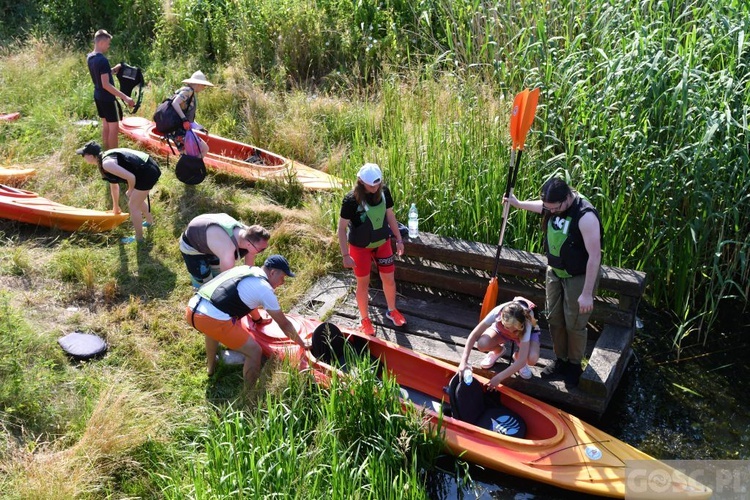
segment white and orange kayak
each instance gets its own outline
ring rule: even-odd
[[[195,133],[209,145],[209,152],[204,159],[206,166],[220,172],[235,175],[251,181],[283,179],[291,174],[308,190],[329,190],[341,187],[342,183],[339,178],[277,154],[251,145],[214,135],[209,135],[202,132]],[[120,123],[120,132],[133,140],[142,144],[150,150],[165,155],[173,153],[163,135],[156,130],[154,122],[142,117],[126,117]]]
[[[128,219],[129,214],[125,213],[117,214],[68,206],[51,201],[33,192],[14,188],[4,185],[0,185],[0,218],[38,225],[62,229],[68,231],[85,230],[97,232],[113,229]]]
[[[444,435],[446,448],[453,454],[489,469],[583,493],[618,498],[642,498],[638,493],[659,492],[658,496],[647,498],[672,499],[704,499],[712,497],[711,489],[662,462],[568,413],[505,386],[490,390],[486,378],[475,373],[473,383],[481,385],[479,391],[488,400],[516,414],[525,427],[523,438],[501,433],[496,428],[475,425],[455,416],[447,387],[456,373],[456,366],[361,332],[339,327],[347,343],[379,362],[399,384],[404,405],[412,403],[420,407],[433,427]],[[321,321],[289,314],[289,318],[302,339],[311,339],[317,359],[305,356],[299,346],[288,339],[275,322],[260,327],[247,317],[242,318],[241,325],[261,347],[265,356],[287,358],[303,369],[313,369],[317,382],[325,384],[336,368],[324,362],[325,355],[316,352],[316,345],[322,345],[314,337],[315,330],[321,325]],[[650,464],[650,470],[659,470],[662,475],[640,476],[637,487],[631,485],[628,474],[628,464]],[[656,483],[652,485],[647,483],[653,479]]]

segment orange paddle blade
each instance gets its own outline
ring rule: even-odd
[[[498,282],[496,276],[491,279],[487,289],[483,300],[482,305],[480,316],[480,321],[483,320],[496,305],[497,304],[498,290]]]
[[[513,134],[513,130],[511,131],[513,142],[513,148],[523,150],[524,144],[534,118],[539,99],[540,89],[537,88],[531,91],[525,90],[526,94],[523,100],[523,108],[519,110],[520,119],[514,136]]]
[[[512,140],[512,145],[513,149],[516,149],[517,138],[521,132],[521,127],[524,109],[525,109],[525,104],[528,98],[529,90],[526,89],[516,95],[514,99],[510,122],[510,133]]]

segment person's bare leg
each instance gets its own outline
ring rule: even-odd
[[[361,277],[357,277],[356,301],[359,309],[361,319],[369,318],[369,290],[370,276],[368,275]]]
[[[259,344],[252,339],[250,337],[243,346],[236,350],[242,353],[245,357],[243,368],[243,377],[247,386],[251,386],[259,379],[262,356],[262,350]]]
[[[129,207],[131,220],[134,226],[135,238],[139,241],[143,239],[143,226],[142,228],[143,217],[142,208],[145,204],[146,197],[148,196],[148,191],[142,191],[134,189],[131,193],[128,203]]]
[[[389,273],[380,273],[380,276],[387,305],[389,311],[396,309],[396,289],[395,276],[393,272]]]
[[[216,365],[216,354],[217,356],[219,342],[215,340],[208,336],[205,336],[206,354],[207,367],[208,375],[211,376],[214,374]]]
[[[103,151],[116,148],[118,147],[119,122],[109,122],[103,119],[102,122],[102,127]]]

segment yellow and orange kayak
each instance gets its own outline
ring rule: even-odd
[[[480,383],[485,398],[498,402],[521,418],[527,430],[523,438],[506,435],[453,417],[450,399],[445,390],[456,373],[456,366],[378,338],[365,335],[358,331],[339,328],[347,342],[359,346],[366,345],[370,356],[377,358],[401,386],[401,393],[405,406],[409,401],[422,408],[433,429],[439,429],[443,433],[448,451],[461,458],[493,470],[583,493],[618,498],[640,498],[642,493],[658,492],[658,499],[683,498],[703,499],[711,497],[711,489],[669,466],[570,414],[505,386],[489,390],[487,379],[475,373],[473,383]],[[318,359],[306,357],[299,346],[289,340],[274,322],[260,327],[246,317],[241,320],[242,326],[260,345],[266,356],[287,358],[297,363],[300,369],[313,369],[317,381],[324,383],[329,380],[334,368],[320,360],[325,357],[318,354]],[[312,339],[314,330],[321,324],[318,320],[288,315],[302,339]],[[658,470],[662,474],[647,474],[637,477],[637,484],[628,479],[627,468],[632,462],[648,465],[649,470]],[[313,340],[313,352],[317,342]]]
[[[30,177],[35,175],[36,171],[32,168],[18,168],[20,169],[0,167],[0,184],[15,184],[26,180]]]
[[[115,215],[111,212],[104,212],[73,207],[51,201],[33,192],[0,185],[0,218],[44,226],[57,228],[68,231],[85,230],[97,232],[113,229],[128,219],[129,215],[125,213]]]
[[[251,145],[214,135],[209,135],[202,132],[195,132],[209,145],[209,152],[204,159],[206,166],[221,172],[239,176],[250,181],[282,179],[291,174],[308,190],[327,190],[339,188],[342,184],[340,179],[321,171],[271,152]],[[164,136],[157,131],[153,122],[143,117],[126,117],[120,123],[120,132],[135,141],[139,142],[152,151],[165,155],[172,152]]]

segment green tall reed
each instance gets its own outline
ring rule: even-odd
[[[416,411],[404,411],[400,405],[398,387],[388,376],[381,380],[366,359],[357,364],[356,376],[334,377],[328,389],[317,385],[310,373],[300,373],[288,366],[276,374],[268,386],[269,390],[254,409],[218,409],[207,428],[195,440],[190,454],[198,453],[199,460],[193,459],[162,477],[165,498],[260,498],[274,495],[285,498],[351,498],[418,499],[429,498],[425,475],[440,452],[441,442],[436,428],[429,432]]]

